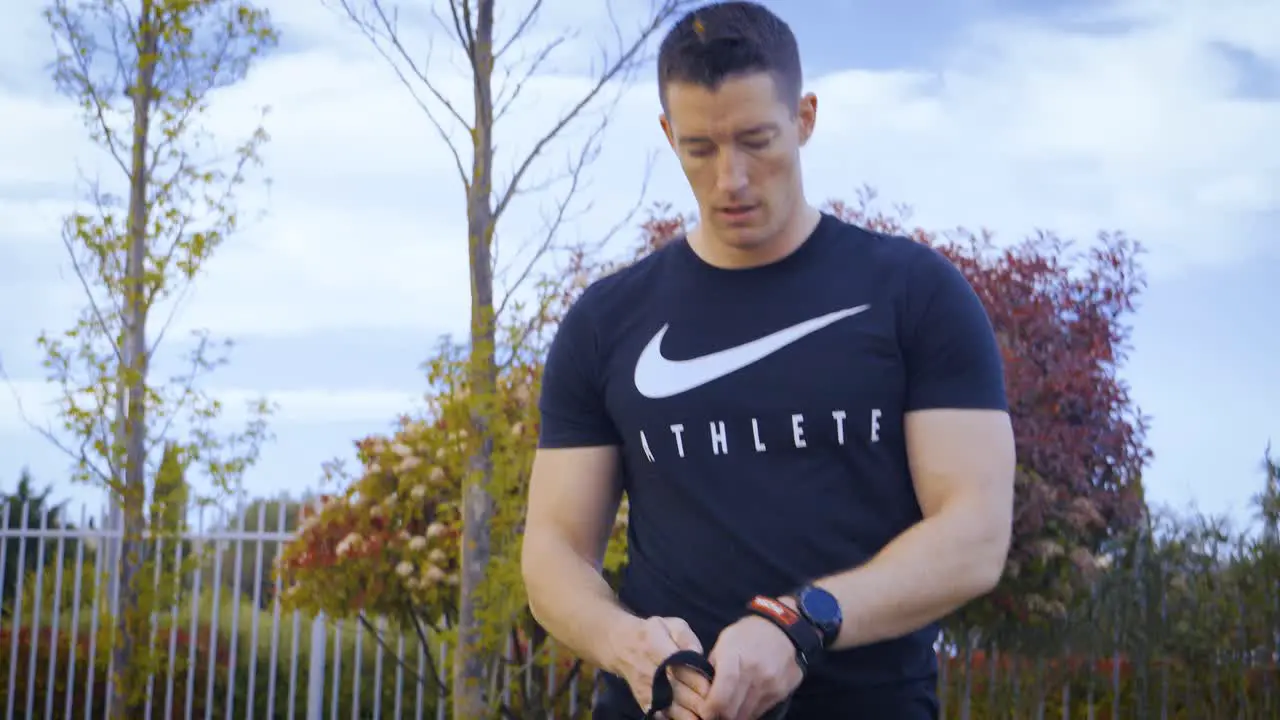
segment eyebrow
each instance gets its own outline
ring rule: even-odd
[[[767,133],[776,133],[780,129],[776,122],[766,122],[740,131],[734,134],[736,138],[740,138]],[[681,136],[678,142],[682,145],[703,144],[715,142],[709,136]]]

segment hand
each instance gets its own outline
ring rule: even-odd
[[[784,631],[765,619],[750,615],[729,626],[720,634],[708,659],[715,669],[715,679],[703,706],[706,720],[756,720],[791,695],[803,680],[803,672],[797,659],[795,647]]]
[[[617,658],[612,671],[622,676],[629,686],[640,707],[647,712],[652,702],[651,694],[654,675],[659,665],[678,650],[690,650],[700,653],[704,652],[702,645],[687,623],[679,618],[653,617],[617,626],[610,643]],[[709,680],[696,671],[688,668],[678,668],[668,672],[674,692],[673,706],[662,714],[668,720],[705,720],[711,718],[703,709],[704,698],[710,687]]]

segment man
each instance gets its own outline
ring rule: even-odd
[[[639,718],[649,709],[652,677],[663,660],[680,649],[704,653],[715,671],[712,682],[685,667],[672,671],[675,701],[664,713],[671,720],[756,719],[791,697],[788,720],[937,717],[935,621],[997,584],[1010,542],[1014,455],[999,352],[987,314],[961,274],[936,251],[908,239],[871,233],[818,211],[804,198],[798,153],[814,132],[818,101],[803,93],[797,43],[786,24],[758,4],[723,1],[698,9],[678,22],[661,45],[658,64],[663,128],[697,199],[700,223],[685,236],[588,288],[565,316],[547,358],[541,401],[541,438],[531,481],[523,565],[531,608],[548,632],[604,671],[596,719]],[[623,491],[630,500],[628,564],[617,600],[600,574],[601,556]]]

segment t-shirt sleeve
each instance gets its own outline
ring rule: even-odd
[[[908,277],[903,349],[907,373],[906,411],[949,408],[1008,410],[1002,357],[991,321],[976,292],[957,267],[934,248],[922,248]]]
[[[603,373],[595,328],[583,295],[567,311],[555,333],[545,362],[539,404],[540,419],[539,448],[591,447],[621,444],[620,436],[606,410],[602,378]]]

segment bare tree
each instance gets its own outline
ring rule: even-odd
[[[530,148],[502,187],[495,184],[496,128],[528,82],[566,41],[564,33],[530,50],[534,31],[546,0],[531,0],[515,14],[513,28],[502,37],[495,25],[495,0],[442,0],[448,11],[443,14],[425,0],[402,8],[381,0],[337,0],[340,10],[381,53],[424,112],[451,153],[466,198],[469,267],[472,297],[470,319],[470,392],[475,401],[472,423],[482,440],[470,463],[471,475],[463,492],[463,534],[458,637],[453,680],[455,718],[480,718],[487,710],[485,674],[492,648],[485,647],[479,626],[480,606],[491,551],[489,530],[495,504],[488,487],[493,471],[491,439],[487,438],[499,364],[495,349],[495,317],[507,308],[522,279],[555,245],[585,167],[596,157],[607,113],[560,173],[535,183],[530,171],[565,130],[600,108],[627,77],[646,62],[649,39],[690,2],[686,0],[653,0],[644,23],[633,31],[624,31],[608,5],[613,31],[589,87]],[[558,179],[569,185],[536,241],[526,247],[502,298],[495,297],[495,275],[504,273],[497,266],[496,226],[518,195],[546,188]],[[443,31],[463,52],[471,82],[473,108],[468,118],[438,82],[444,74],[430,64],[430,48],[409,47],[408,31],[432,27]],[[449,126],[461,125],[470,143],[455,142]],[[530,52],[505,63],[518,49]],[[418,28],[400,25],[402,15]]]

